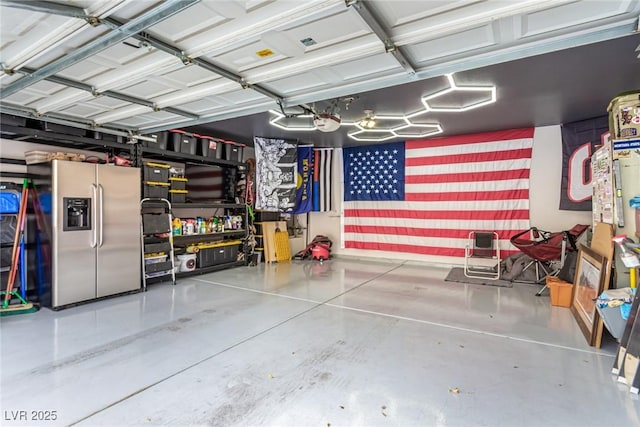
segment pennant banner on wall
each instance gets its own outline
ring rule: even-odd
[[[464,257],[470,231],[494,231],[498,232],[501,251],[505,256],[518,252],[510,243],[510,237],[530,227],[529,214],[529,178],[534,129],[523,129],[394,143],[343,149],[344,195],[344,236],[345,248],[350,248],[456,257]]]
[[[334,149],[314,149],[314,167],[313,190],[313,211],[320,212],[332,211],[332,193],[331,180],[334,163]]]
[[[596,146],[603,144],[603,140],[608,132],[608,116],[601,117],[570,123],[562,125],[562,149],[563,155],[560,206],[559,210],[584,211],[590,211],[592,207],[592,181],[590,160]]]
[[[296,186],[298,171],[297,145],[281,139],[273,139],[258,137],[254,137],[254,143],[256,163],[256,209],[271,211],[291,212],[295,208],[296,198]]]
[[[299,214],[308,212],[312,210],[312,192],[313,170],[313,159],[314,161],[313,145],[307,146],[299,146],[297,151],[298,159],[297,189],[296,194],[296,206],[292,213]]]

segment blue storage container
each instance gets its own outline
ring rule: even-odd
[[[17,214],[20,209],[20,205],[21,193],[14,190],[4,190],[0,192],[0,214]]]

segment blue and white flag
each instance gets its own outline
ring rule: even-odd
[[[312,198],[313,166],[313,160],[314,158],[313,145],[307,146],[298,146],[298,168],[297,181],[296,202],[296,206],[292,213],[297,214],[306,213],[312,210]]]

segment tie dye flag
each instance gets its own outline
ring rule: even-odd
[[[256,209],[271,211],[290,212],[295,208],[297,169],[297,144],[290,143],[282,139],[273,139],[258,137],[254,137],[254,143],[256,162]]]

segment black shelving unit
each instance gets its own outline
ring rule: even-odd
[[[142,268],[143,290],[146,291],[147,285],[147,281],[161,277],[170,276],[174,286],[176,282],[173,245],[172,238],[172,229],[171,206],[170,202],[164,199],[148,199],[146,198],[141,201],[141,213],[142,217],[141,226]],[[152,262],[153,258],[160,258],[161,262]]]
[[[195,269],[196,270],[185,272],[180,272],[176,273],[176,277],[184,277],[203,274],[222,270],[230,268],[243,266],[246,265],[245,261],[237,261],[233,262]]]
[[[174,244],[179,245],[187,244],[191,244],[206,240],[220,240],[221,238],[228,237],[244,238],[246,235],[246,229],[240,229],[238,230],[234,230],[222,232],[200,234],[182,235],[174,235]]]
[[[203,217],[237,215],[242,217],[242,228],[208,233],[185,234],[173,235],[173,242],[177,253],[189,253],[188,246],[211,243],[198,251],[196,269],[192,271],[180,272],[176,276],[181,277],[185,275],[200,274],[245,265],[248,258],[246,241],[248,232],[247,228],[248,214],[246,205],[229,203],[174,203],[172,207],[173,218],[184,218],[181,214],[185,210],[191,213],[195,210],[204,212]],[[237,261],[237,254],[240,250],[243,254],[242,260]],[[240,241],[236,246],[235,241]],[[234,250],[239,246],[238,251]],[[215,256],[212,252],[216,252]]]
[[[153,147],[145,147],[139,144],[137,146],[137,152],[140,165],[142,161],[142,158],[149,159],[175,161],[184,163],[199,164],[212,165],[224,167],[230,167],[243,168],[247,165],[245,163],[196,155],[168,150],[164,150]]]
[[[100,138],[96,139],[91,137],[61,133],[32,127],[25,127],[6,124],[0,125],[0,134],[3,138],[10,139],[18,139],[22,141],[39,144],[78,149],[102,152],[126,152],[133,157],[135,145]]]

